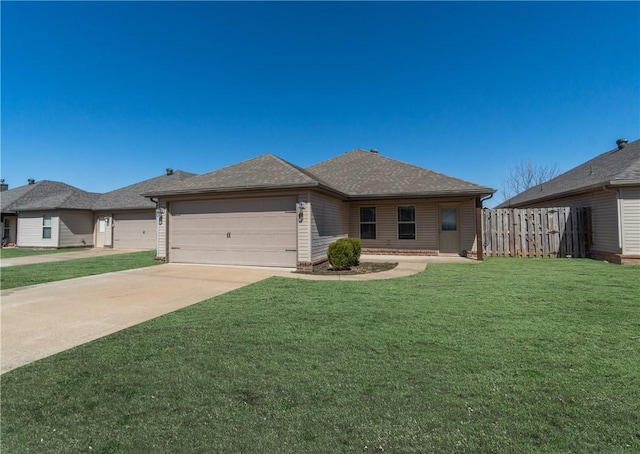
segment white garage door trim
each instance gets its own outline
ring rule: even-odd
[[[235,199],[178,202],[172,202],[170,207],[171,217],[169,224],[170,235],[169,254],[169,261],[176,263],[201,263],[210,264],[295,267],[297,262],[297,219],[295,209],[296,197],[274,197],[269,198]]]
[[[114,248],[139,249],[156,249],[156,226],[155,211],[149,212],[128,212],[114,213],[113,222]]]

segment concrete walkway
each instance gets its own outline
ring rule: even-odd
[[[7,371],[187,306],[273,276],[301,279],[359,281],[393,278],[415,274],[424,270],[428,263],[459,262],[474,262],[460,257],[418,257],[362,256],[361,261],[399,262],[398,267],[384,272],[358,275],[328,276],[297,274],[286,268],[240,267],[170,264],[87,277],[1,291],[1,347],[0,374]]]
[[[444,263],[479,263],[479,262],[458,256],[401,256],[379,255],[361,255],[360,262],[397,262],[398,266],[390,270],[376,273],[349,275],[320,275],[289,273],[285,277],[313,280],[362,281],[389,279],[407,276],[419,273],[425,270],[427,264]]]
[[[143,251],[139,249],[123,249],[101,248],[82,248],[80,249],[70,249],[69,252],[57,252],[53,253],[12,258],[0,259],[0,267],[14,266],[41,263],[55,262],[73,259],[83,258],[87,258]]]

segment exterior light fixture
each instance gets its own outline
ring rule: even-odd
[[[164,208],[160,207],[157,207],[156,210],[156,216],[158,220],[158,225],[162,225],[163,223]]]
[[[298,221],[301,222],[303,221],[304,217],[304,211],[306,204],[305,202],[301,201],[296,204],[298,215]]]

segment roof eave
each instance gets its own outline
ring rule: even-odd
[[[94,211],[93,208],[89,207],[80,208],[76,207],[52,206],[42,206],[40,207],[30,207],[24,208],[18,207],[12,210],[16,213],[22,212],[41,211],[58,211],[62,210],[75,211]]]
[[[268,190],[307,189],[305,188],[326,187],[316,182],[312,183],[302,184],[276,185],[243,186],[241,186],[218,188],[207,188],[187,189],[179,190],[159,191],[143,193],[143,197],[158,197],[184,195],[211,194],[252,191]],[[331,188],[326,188],[335,192],[337,192]]]
[[[640,185],[640,179],[621,179],[619,180],[613,180],[609,182],[610,187],[611,186],[631,186]]]
[[[498,206],[515,207],[534,203],[538,203],[557,198],[561,198],[584,193],[610,186],[627,186],[640,185],[640,180],[634,179],[628,180],[613,180],[605,181],[587,186],[551,194],[540,197],[526,199],[521,201],[511,202],[508,200]]]
[[[466,196],[481,197],[490,195],[496,192],[496,190],[486,188],[486,190],[470,191],[454,191],[422,192],[393,193],[375,194],[361,194],[349,195],[349,200],[385,199],[410,198],[426,198],[443,197],[462,197]]]
[[[152,205],[145,206],[128,206],[96,207],[92,208],[92,211],[124,211],[147,210],[152,210],[156,208]]]

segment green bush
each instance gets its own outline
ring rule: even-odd
[[[327,253],[329,261],[332,267],[337,270],[345,270],[351,267],[359,264],[359,261],[362,247],[360,239],[354,238],[343,238],[334,242],[329,245]]]
[[[359,238],[347,238],[346,240],[350,241],[352,245],[354,252],[354,259],[353,266],[359,265],[361,253],[362,247],[362,240]]]

